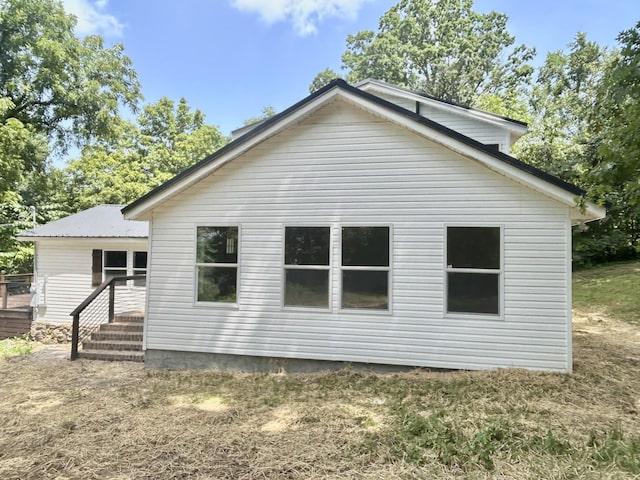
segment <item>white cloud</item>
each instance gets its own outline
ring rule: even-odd
[[[105,36],[116,37],[122,36],[123,30],[123,24],[119,22],[117,18],[105,11],[107,6],[108,0],[62,0],[66,12],[75,15],[77,19],[76,33],[79,35],[100,34]]]
[[[246,12],[257,13],[266,23],[270,24],[281,21],[290,21],[293,25],[294,29],[299,36],[304,36],[317,33],[317,24],[329,17],[336,17],[346,19],[354,19],[362,4],[370,0],[232,0],[231,5],[239,10]]]

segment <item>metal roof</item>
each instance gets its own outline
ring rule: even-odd
[[[148,238],[148,221],[125,220],[121,212],[123,205],[99,205],[38,227],[34,230],[23,231],[17,235],[17,239],[48,238]]]

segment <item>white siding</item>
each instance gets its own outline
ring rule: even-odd
[[[420,110],[421,115],[484,144],[499,144],[502,152],[509,153],[510,141],[510,134],[506,129],[461,115],[458,115],[422,104]]]
[[[509,131],[496,125],[492,125],[486,122],[463,115],[459,115],[443,109],[438,109],[424,103],[420,103],[420,115],[443,125],[475,140],[484,144],[498,144],[501,151],[507,153],[510,151],[511,138]],[[416,113],[416,102],[397,96],[381,94],[376,94],[376,96]]]
[[[206,179],[168,201],[153,212],[152,245],[146,337],[146,349],[189,351],[475,369],[511,366],[566,371],[569,352],[566,279],[569,271],[566,228],[568,208],[420,137],[340,101],[327,106],[302,123],[261,144]],[[504,306],[503,319],[444,315],[444,256],[445,224],[484,224],[504,227]],[[341,224],[390,224],[393,234],[391,313],[340,311],[338,230]],[[283,226],[298,223],[333,226],[331,312],[281,309]],[[194,306],[195,230],[198,225],[241,225],[238,305],[234,308]]]
[[[38,240],[36,248],[36,267],[40,296],[39,306],[36,319],[43,322],[59,324],[64,323],[70,323],[72,319],[69,314],[95,289],[92,285],[92,249],[113,250],[146,251],[148,246],[147,240],[115,241],[107,241],[96,239],[53,239],[51,240]],[[144,289],[136,288],[131,290],[132,296],[130,305],[144,305]],[[126,295],[120,294],[120,299],[125,299]]]

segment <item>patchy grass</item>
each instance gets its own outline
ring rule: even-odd
[[[229,479],[392,479],[465,478],[572,479],[595,478],[620,479],[640,477],[640,326],[602,311],[594,315],[589,305],[576,309],[574,333],[575,374],[569,375],[512,370],[484,372],[430,372],[421,370],[385,375],[348,370],[314,374],[235,374],[220,372],[149,370],[135,364],[40,359],[39,353],[0,360],[0,478],[133,479],[206,478]]]
[[[640,262],[622,262],[609,264],[575,272],[573,276],[573,304],[575,308],[589,314],[598,315],[608,315],[640,326]]]
[[[0,340],[0,359],[14,357],[28,354],[32,351],[33,345],[28,336],[29,335]]]

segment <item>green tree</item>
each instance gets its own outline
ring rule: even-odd
[[[640,256],[640,21],[632,28],[618,35],[619,49],[608,62],[603,79],[593,101],[593,107],[589,120],[589,127],[592,137],[589,146],[589,159],[585,176],[587,184],[595,200],[607,206],[608,218],[596,224],[591,224],[587,230],[576,234],[576,253],[584,263],[630,258]]]
[[[65,13],[60,2],[53,0],[0,0],[0,253],[0,270],[15,272],[30,269],[29,246],[15,242],[15,233],[31,227],[28,205],[37,205],[38,223],[54,220],[64,210],[54,202],[65,199],[61,196],[60,175],[49,164],[50,151],[65,152],[71,145],[88,145],[100,138],[115,135],[112,127],[121,107],[135,108],[140,95],[139,85],[129,58],[123,54],[124,48],[120,43],[106,49],[100,36],[89,36],[79,40],[74,34],[76,18]]]
[[[517,97],[530,79],[533,70],[529,63],[535,51],[522,45],[514,47],[515,39],[506,29],[507,15],[496,12],[483,14],[473,11],[473,0],[402,0],[380,18],[378,31],[365,30],[347,37],[347,49],[342,58],[342,68],[347,70],[347,80],[353,83],[368,78],[380,79],[443,99],[471,105],[483,94],[494,94],[509,98]],[[317,77],[314,83],[320,84],[325,71]]]
[[[275,109],[271,106],[263,107],[261,115],[249,118],[244,121],[244,127],[267,119],[273,116],[277,113]]]
[[[113,127],[117,134],[113,139],[109,139],[84,147],[79,158],[70,162],[64,172],[68,201],[76,211],[102,203],[129,203],[215,151],[227,142],[227,138],[223,136],[215,126],[205,124],[204,114],[198,109],[192,111],[184,98],[177,103],[167,98],[161,98],[158,102],[145,106],[139,116],[136,123],[120,120],[114,123]]]
[[[339,74],[330,68],[328,68],[321,72],[318,73],[312,82],[309,86],[309,92],[312,93],[318,90],[337,78],[342,78]]]
[[[513,153],[520,159],[539,168],[587,190],[592,200],[603,204],[603,197],[596,194],[597,188],[588,178],[598,147],[599,139],[595,136],[592,126],[593,113],[597,106],[597,96],[601,88],[607,65],[613,55],[597,43],[589,41],[584,33],[578,33],[565,51],[556,51],[548,53],[544,63],[538,70],[529,99],[529,133],[514,145]],[[620,212],[609,209],[607,220],[574,229],[573,263],[578,266],[610,259],[625,237],[616,231],[606,232],[612,219],[620,218]]]
[[[587,161],[591,135],[589,120],[594,107],[594,100],[601,84],[608,57],[607,50],[594,42],[588,41],[585,33],[578,33],[575,38],[568,46],[568,52],[560,50],[548,53],[544,64],[539,69],[529,99],[530,116],[529,133],[514,145],[514,152],[518,158],[565,180],[585,187],[585,174],[588,168]]]
[[[599,138],[598,151],[600,155],[594,165],[595,169],[591,170],[593,182],[599,184],[599,191],[604,194],[616,190],[624,193],[629,203],[635,205],[640,203],[640,21],[631,29],[623,32],[617,37],[621,47],[609,65],[595,104],[596,109],[591,124]]]
[[[0,97],[9,101],[0,118],[0,123],[14,119],[55,140],[60,147],[67,147],[71,142],[82,143],[110,133],[111,120],[118,115],[118,109],[122,105],[135,109],[140,96],[139,84],[130,59],[123,54],[124,48],[120,43],[106,49],[101,36],[90,36],[80,39],[74,35],[75,17],[65,13],[61,4],[53,0],[5,0],[0,3]]]

